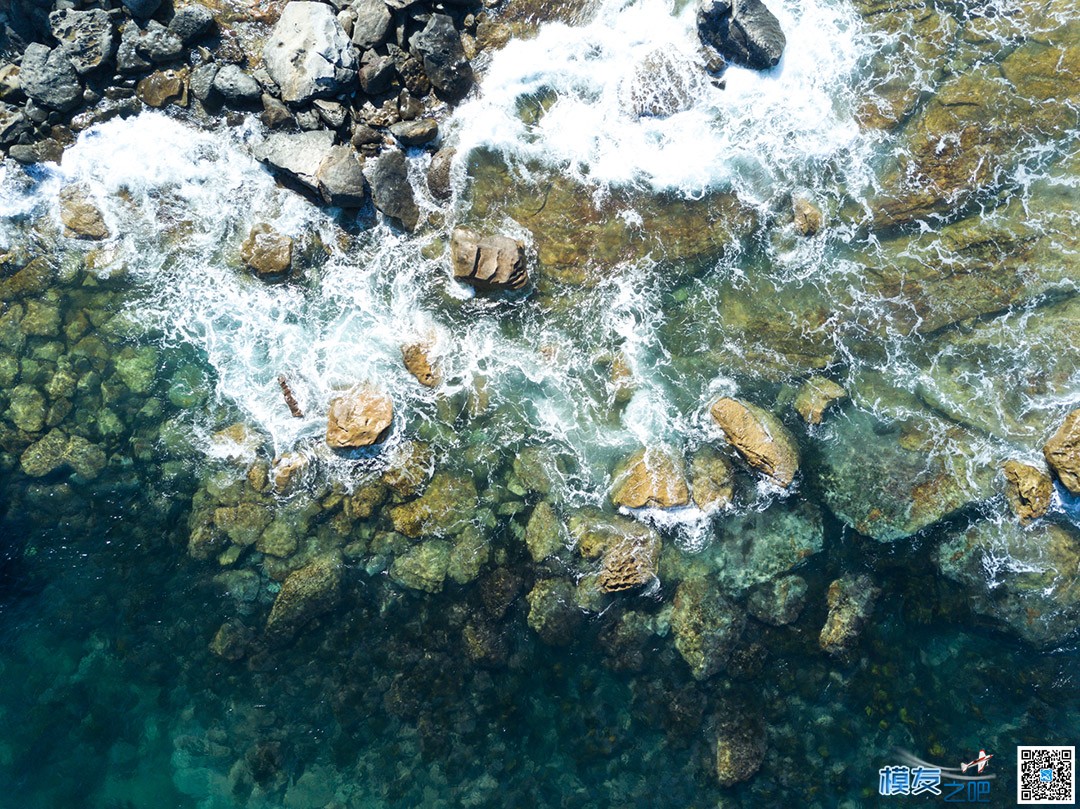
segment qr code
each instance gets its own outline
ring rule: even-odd
[[[1022,804],[1075,804],[1075,747],[1033,746],[1019,746],[1017,750],[1017,803]]]

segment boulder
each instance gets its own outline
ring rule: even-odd
[[[294,0],[285,6],[278,21],[268,36],[263,51],[263,60],[268,73],[281,90],[281,99],[287,103],[304,104],[315,98],[333,95],[345,89],[357,78],[358,54],[338,20],[332,7],[326,4],[304,0]]]
[[[288,272],[292,263],[293,242],[292,238],[278,232],[266,223],[259,223],[254,226],[242,244],[240,254],[245,265],[261,276],[270,276]]]
[[[336,145],[331,148],[316,172],[316,180],[319,192],[324,202],[330,205],[348,208],[360,207],[365,203],[367,196],[367,183],[363,173],[363,161],[354,149],[345,145]]]
[[[1051,479],[1043,470],[1015,460],[1005,461],[1003,468],[1005,479],[1005,492],[1007,501],[1014,514],[1025,524],[1046,515],[1049,509],[1053,493],[1053,485]]]
[[[717,400],[710,406],[710,413],[723,432],[727,440],[753,469],[763,474],[779,486],[786,488],[790,486],[799,467],[799,454],[795,439],[774,415],[752,404],[739,400],[725,397]]]
[[[598,589],[605,594],[637,589],[650,584],[658,579],[658,569],[661,546],[660,537],[654,531],[640,536],[626,536],[620,541],[611,544],[604,555],[597,581]]]
[[[828,654],[839,657],[846,657],[852,653],[862,630],[873,611],[880,590],[867,575],[847,575],[831,582],[827,594],[828,615],[819,637],[819,646]]]
[[[266,633],[271,639],[284,640],[292,638],[304,625],[314,618],[331,610],[339,603],[341,595],[342,561],[337,551],[318,557],[307,565],[292,572],[285,580],[273,603],[266,625]]]
[[[70,110],[79,105],[82,100],[82,87],[76,70],[63,46],[52,49],[39,43],[31,43],[24,51],[20,74],[20,82],[23,90],[30,99],[41,106],[62,111]]]
[[[186,106],[188,102],[187,91],[186,71],[177,71],[169,69],[155,72],[141,79],[136,86],[136,95],[144,103],[150,107],[159,108],[174,102],[180,106]]]
[[[534,508],[526,525],[525,536],[525,543],[534,562],[540,563],[563,550],[566,544],[563,534],[561,523],[552,506],[546,501],[541,501]]]
[[[611,491],[611,500],[616,506],[630,508],[654,507],[659,508],[671,508],[688,505],[690,498],[683,461],[668,449],[653,447],[639,450],[623,463],[615,473]]]
[[[237,64],[225,64],[217,72],[212,83],[213,89],[217,91],[226,102],[233,104],[253,104],[261,99],[262,89],[256,80],[241,69]]]
[[[356,0],[351,7],[355,14],[352,32],[352,42],[362,51],[371,49],[380,44],[386,39],[392,20],[391,12],[383,0]]]
[[[727,509],[732,505],[734,494],[734,468],[727,458],[711,447],[703,446],[694,453],[691,462],[691,487],[693,501],[698,508],[706,512]]]
[[[815,235],[820,231],[823,224],[823,215],[820,209],[804,197],[796,196],[792,198],[792,210],[796,232],[805,237],[810,237]]]
[[[583,613],[575,603],[573,586],[565,579],[540,579],[525,597],[529,605],[528,624],[539,636],[543,642],[553,646],[566,646],[572,642],[583,623]]]
[[[427,182],[429,190],[434,197],[441,201],[449,200],[452,195],[451,172],[452,164],[456,150],[449,147],[443,147],[433,155],[427,171]]]
[[[367,175],[373,202],[376,208],[387,216],[399,221],[406,230],[413,231],[417,226],[420,212],[415,200],[412,187],[408,178],[408,165],[404,154],[396,149],[383,152],[375,161],[370,161]]]
[[[414,546],[395,559],[389,570],[390,578],[401,586],[430,593],[441,592],[447,574],[451,556],[451,544],[443,540],[431,540]]]
[[[60,216],[65,228],[65,234],[76,238],[91,239],[106,239],[110,233],[100,210],[90,198],[85,187],[75,184],[64,187],[60,192]]]
[[[101,9],[95,9],[83,11],[66,9],[52,12],[49,16],[50,26],[53,35],[61,45],[63,51],[78,74],[83,75],[107,65],[114,56],[116,45],[116,38],[107,12]]]
[[[772,68],[779,63],[787,42],[778,20],[760,0],[701,0],[697,12],[697,26],[699,36],[703,43],[714,48],[730,63],[760,70]]]
[[[671,625],[676,648],[690,667],[692,676],[697,680],[704,680],[721,670],[726,664],[735,645],[741,637],[746,618],[735,605],[722,596],[717,588],[705,578],[697,577],[682,581],[676,590],[671,617]]]
[[[814,502],[790,499],[774,503],[764,511],[754,511],[726,518],[717,526],[717,540],[702,555],[711,561],[716,572],[716,581],[732,594],[740,594],[748,588],[789,572],[823,549],[824,531],[821,510]]]
[[[393,403],[388,395],[369,387],[359,387],[332,400],[329,408],[326,441],[331,448],[344,450],[362,448],[381,442],[389,431],[393,416]]]
[[[389,90],[395,74],[395,62],[390,56],[382,55],[372,50],[365,52],[361,60],[358,76],[362,91],[369,96],[377,96]]]
[[[805,603],[808,586],[806,580],[797,575],[788,575],[765,582],[752,589],[747,600],[747,609],[753,617],[765,623],[775,626],[782,626],[794,622],[798,617]]]
[[[1068,414],[1056,432],[1044,446],[1043,453],[1048,464],[1058,478],[1068,491],[1075,495],[1080,495],[1080,409],[1076,409]]]
[[[805,381],[797,392],[794,403],[795,409],[807,424],[820,424],[825,411],[835,403],[845,400],[848,395],[846,390],[838,384],[824,377],[816,376]]]
[[[726,720],[719,726],[715,750],[715,773],[720,784],[725,787],[730,787],[737,783],[748,780],[758,771],[764,759],[766,751],[766,736],[759,722],[749,722],[744,719],[737,721]]]
[[[132,16],[138,19],[146,19],[152,16],[161,6],[163,0],[121,0],[123,6],[130,12]]]
[[[192,95],[201,102],[207,102],[213,90],[213,82],[221,66],[214,62],[209,62],[193,68],[190,75],[189,86]]]
[[[180,59],[184,52],[184,46],[181,40],[160,23],[153,19],[142,28],[133,23],[126,25],[122,33],[120,47],[118,51],[118,64],[122,56],[127,62],[127,68],[136,70],[140,68],[139,59],[144,65],[146,60],[155,64],[169,62]],[[134,48],[134,58],[130,53]]]
[[[213,13],[205,6],[196,3],[192,3],[177,10],[168,27],[169,32],[181,40],[185,46],[189,46],[210,31],[214,22]]]
[[[256,158],[293,178],[317,194],[327,203],[344,207],[359,207],[366,199],[366,187],[359,158],[349,146],[334,145],[334,133],[325,129],[300,133],[273,133],[253,151]]]
[[[424,70],[432,85],[442,96],[451,101],[459,100],[471,89],[473,82],[472,68],[464,52],[460,37],[450,17],[444,14],[432,14],[423,30],[414,35],[410,41],[413,50],[422,57]]]
[[[525,261],[524,242],[500,235],[482,237],[476,231],[458,227],[453,231],[451,239],[451,260],[455,279],[465,282],[481,291],[496,290],[516,290],[528,285],[529,278]]]
[[[425,340],[402,345],[401,350],[404,364],[407,370],[425,387],[433,388],[438,386],[442,380],[442,373],[437,363],[433,364],[431,353],[434,347],[432,340]]]
[[[453,475],[440,471],[433,478],[421,497],[389,510],[389,516],[394,529],[407,537],[416,538],[423,536],[442,536],[458,533],[471,523],[475,516],[478,502],[476,487],[471,477]]]
[[[422,146],[435,140],[438,135],[438,125],[434,118],[422,118],[416,120],[400,121],[391,125],[389,130],[399,142],[406,146]]]
[[[698,86],[700,69],[684,56],[661,48],[646,55],[638,67],[620,86],[620,99],[623,107],[636,117],[668,117],[676,113],[690,109],[697,99],[702,88]]]
[[[31,124],[21,108],[4,102],[0,102],[0,145],[6,145],[14,143],[23,135],[29,132],[31,128]]]
[[[107,465],[107,456],[103,449],[80,436],[67,436],[61,430],[54,428],[42,438],[28,447],[21,456],[20,462],[23,472],[30,477],[43,477],[62,468],[68,468],[86,480],[95,480]]]

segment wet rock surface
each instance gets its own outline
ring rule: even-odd
[[[616,506],[631,508],[653,507],[660,508],[670,508],[687,505],[690,499],[685,470],[681,460],[673,455],[670,450],[662,448],[645,448],[636,452],[620,465],[613,476],[611,499]]]
[[[728,441],[751,467],[760,472],[778,485],[784,487],[790,486],[799,467],[798,447],[793,436],[774,415],[753,404],[730,398],[720,398],[710,406],[710,413]]]
[[[353,449],[366,447],[378,443],[384,439],[393,419],[393,404],[389,396],[371,388],[361,388],[331,400],[327,421],[326,442],[332,449]]]
[[[523,288],[529,281],[525,260],[524,244],[520,241],[504,236],[482,236],[475,231],[465,228],[455,228],[451,238],[451,261],[454,277],[482,291],[497,290],[514,290]]]
[[[697,20],[698,32],[703,42],[715,48],[720,55],[732,63],[760,70],[772,68],[780,62],[786,43],[786,38],[776,18],[760,0],[702,0],[698,5]]]
[[[830,584],[827,593],[828,616],[819,636],[819,645],[824,651],[833,656],[844,657],[851,655],[863,629],[870,617],[881,591],[867,575],[841,577]]]
[[[722,596],[717,588],[704,578],[695,578],[680,583],[675,594],[671,623],[676,648],[687,664],[695,680],[705,680],[724,668],[744,629],[745,617],[734,604]]]

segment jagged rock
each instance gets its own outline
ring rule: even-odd
[[[22,135],[30,131],[31,125],[21,108],[7,103],[0,102],[0,145],[14,143]]]
[[[78,185],[69,185],[60,190],[60,215],[67,235],[79,238],[94,239],[104,239],[110,235],[101,212],[89,196],[85,187]]]
[[[411,38],[410,43],[414,51],[421,55],[425,72],[433,87],[449,100],[455,101],[463,97],[473,85],[473,74],[471,66],[465,55],[460,36],[454,27],[452,19],[444,14],[432,14],[424,29]],[[425,93],[413,93],[421,97]]]
[[[1015,460],[1005,461],[1003,469],[1005,478],[1005,490],[1006,498],[1013,512],[1024,524],[1044,516],[1048,512],[1053,494],[1053,484],[1048,475],[1042,470]]]
[[[690,498],[683,461],[667,449],[654,447],[639,450],[623,463],[614,476],[611,494],[612,502],[617,506],[629,508],[654,507],[661,508],[671,508],[688,505]]]
[[[261,99],[262,89],[256,80],[234,64],[225,64],[217,72],[212,83],[213,89],[217,91],[225,101],[234,104],[252,104]]]
[[[735,645],[741,636],[745,623],[745,617],[739,609],[720,594],[719,590],[705,578],[698,577],[685,580],[679,584],[675,594],[671,623],[676,648],[690,667],[692,676],[697,680],[707,679],[725,666]]]
[[[847,575],[831,582],[827,594],[828,615],[819,637],[819,645],[824,651],[833,656],[846,657],[854,650],[859,635],[872,612],[880,591],[867,575],[852,576]]]
[[[290,133],[273,133],[254,150],[255,156],[260,160],[289,175],[316,193],[329,204],[351,207],[362,205],[367,194],[360,159],[349,146],[334,145],[334,133],[325,129],[294,134]]]
[[[198,66],[192,69],[189,81],[190,93],[201,102],[207,102],[213,90],[213,82],[220,67],[217,63],[209,62]]]
[[[697,28],[702,42],[713,47],[729,62],[754,69],[763,70],[771,68],[779,63],[786,45],[786,38],[777,19],[760,0],[700,0],[697,13]]]
[[[752,589],[747,600],[748,610],[753,617],[763,622],[776,626],[782,626],[794,622],[798,617],[805,603],[808,586],[805,580],[797,575],[781,576],[761,584]]]
[[[214,23],[213,13],[207,7],[194,3],[177,10],[168,27],[169,32],[181,40],[185,46],[189,46],[210,31]]]
[[[1064,486],[1073,494],[1080,494],[1080,408],[1068,414],[1056,432],[1044,446],[1043,453],[1049,466]]]
[[[62,111],[67,111],[79,105],[82,100],[82,88],[76,69],[62,46],[52,49],[39,43],[31,43],[24,51],[20,74],[20,83],[23,90],[30,99],[41,106]]]
[[[525,543],[533,560],[538,563],[556,554],[566,546],[563,538],[561,524],[551,504],[546,501],[541,501],[535,506],[526,526],[525,535]]]
[[[161,6],[162,0],[121,0],[122,4],[134,17],[144,19],[151,17]]]
[[[431,593],[436,593],[442,590],[450,562],[451,544],[443,540],[431,540],[415,546],[396,558],[390,568],[389,574],[391,579],[402,586]]]
[[[305,0],[294,0],[285,6],[279,19],[270,33],[263,50],[263,60],[268,73],[281,90],[281,99],[287,103],[304,104],[317,97],[327,97],[345,89],[357,78],[358,54],[329,5]]]
[[[390,56],[382,55],[372,50],[365,52],[361,60],[359,71],[359,82],[364,93],[370,96],[377,96],[389,90],[395,74],[395,62]]]
[[[53,11],[49,16],[50,27],[53,35],[60,43],[64,52],[79,75],[84,75],[107,64],[113,57],[116,44],[113,28],[106,11],[99,9],[81,11],[69,9]]]
[[[731,506],[734,496],[734,470],[732,464],[722,455],[712,447],[704,446],[694,453],[691,462],[691,486],[693,502],[703,511],[723,510]]]
[[[163,107],[170,103],[175,103],[181,106],[187,106],[187,85],[185,72],[170,69],[153,73],[140,80],[136,87],[136,95],[144,103],[151,107],[158,108]]]
[[[482,291],[507,289],[512,290],[520,289],[528,284],[529,278],[525,262],[524,243],[505,236],[492,236],[482,237],[474,230],[458,227],[453,231],[451,239],[451,260],[455,279],[465,282]]]
[[[404,364],[407,370],[423,385],[430,388],[438,387],[442,380],[442,374],[438,364],[432,364],[431,355],[433,344],[430,339],[403,345],[401,349]]]
[[[326,441],[332,449],[352,449],[365,447],[381,442],[389,430],[393,417],[393,403],[388,395],[369,387],[361,387],[332,400],[329,408]]]
[[[647,55],[633,73],[619,86],[623,104],[636,117],[666,117],[691,108],[699,96],[700,88],[696,79],[700,71],[687,57],[660,48]]]
[[[387,216],[398,220],[407,231],[413,231],[417,226],[420,214],[408,177],[407,162],[404,154],[397,150],[389,150],[382,153],[377,159],[369,162],[368,177],[373,202],[376,208]]]
[[[823,224],[823,216],[821,210],[808,200],[802,197],[796,196],[792,198],[792,207],[796,232],[805,237],[810,237],[815,235],[820,231]]]
[[[132,23],[124,28],[121,38],[121,47],[133,48],[137,56],[156,64],[169,62],[180,59],[184,52],[184,46],[181,40],[160,23],[152,19],[142,28]],[[121,56],[118,49],[118,62]]]
[[[799,466],[799,455],[797,445],[794,438],[774,415],[752,404],[731,398],[721,398],[712,404],[710,411],[713,418],[723,431],[728,441],[751,467],[765,475],[778,485],[785,488],[791,485]]]
[[[261,97],[263,108],[260,119],[268,129],[277,129],[290,127],[295,124],[295,120],[287,106],[277,99],[264,92]]]
[[[342,561],[339,553],[335,552],[318,557],[309,564],[291,573],[285,580],[274,602],[266,624],[266,633],[271,638],[285,640],[294,636],[296,632],[312,619],[331,610],[338,604],[341,595]]]
[[[368,50],[383,42],[386,38],[392,21],[392,16],[389,9],[383,0],[356,0],[351,7],[355,14],[352,32],[352,42],[361,50]]]
[[[421,497],[408,503],[389,509],[389,516],[395,530],[410,538],[432,535],[440,536],[459,532],[470,523],[474,516],[477,505],[477,494],[474,482],[468,476],[456,476],[440,471],[433,478]]]
[[[796,394],[794,405],[796,410],[807,424],[820,424],[825,411],[834,403],[845,400],[848,395],[846,390],[838,384],[826,378],[816,376],[810,378],[801,386]]]
[[[367,183],[363,173],[363,163],[360,157],[351,147],[343,145],[333,146],[315,174],[320,194],[326,204],[349,208],[360,207],[365,203],[367,195]]]
[[[406,146],[420,146],[432,142],[438,135],[438,124],[433,118],[423,118],[416,120],[406,120],[395,123],[389,127],[391,132],[399,142]]]
[[[736,783],[748,780],[758,771],[765,757],[766,747],[764,729],[756,722],[749,722],[744,719],[738,721],[726,721],[719,727],[715,750],[715,770],[718,781],[723,787],[730,787]]]
[[[438,150],[433,156],[427,172],[427,182],[429,190],[436,199],[446,201],[452,196],[451,173],[452,164],[455,154],[455,150],[449,147],[445,147]]]
[[[604,556],[597,581],[600,591],[604,593],[614,593],[639,588],[656,581],[661,547],[660,537],[654,531],[639,537],[625,537],[622,541],[611,544]]]
[[[528,624],[546,644],[557,646],[564,646],[572,643],[583,622],[583,613],[575,603],[573,586],[565,579],[540,579],[526,596],[529,605]]]
[[[245,265],[260,275],[274,275],[288,272],[292,263],[293,242],[292,238],[276,231],[269,224],[259,223],[254,226],[242,244],[240,254]]]
[[[287,452],[275,459],[270,470],[270,482],[276,494],[288,494],[297,487],[305,472],[310,466],[310,461],[308,457],[298,452]]]

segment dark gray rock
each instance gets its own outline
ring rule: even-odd
[[[51,49],[39,43],[33,43],[25,49],[20,75],[21,86],[28,97],[43,107],[64,111],[72,109],[82,101],[82,87],[74,66],[61,47]]]
[[[131,13],[133,17],[140,19],[146,19],[152,16],[161,6],[163,0],[122,0],[122,4]]]
[[[366,202],[367,185],[362,169],[363,165],[356,152],[349,146],[338,145],[332,148],[319,166],[316,177],[319,193],[327,204],[343,207],[360,207]]]
[[[85,11],[67,10],[55,11],[49,16],[51,30],[79,75],[84,75],[110,62],[115,52],[116,40],[109,16],[104,10],[95,9]]]
[[[359,72],[359,81],[362,89],[368,95],[375,96],[383,93],[390,89],[395,74],[395,63],[391,57],[380,55],[370,50],[365,52],[361,60]]]
[[[698,33],[703,43],[714,48],[728,61],[735,64],[761,70],[772,68],[780,61],[786,42],[786,38],[776,18],[760,0],[701,0],[698,7],[697,18]]]
[[[9,156],[18,162],[27,165],[48,162],[61,163],[63,148],[59,142],[52,138],[47,138],[43,140],[28,144],[17,144],[10,147]]]
[[[412,231],[416,228],[419,218],[419,212],[408,177],[407,162],[403,153],[395,149],[385,152],[372,162],[368,172],[368,180],[374,205],[380,211],[389,217],[399,220],[407,230]]]
[[[435,198],[441,200],[447,200],[452,196],[451,173],[452,162],[455,154],[455,149],[444,147],[433,156],[427,172],[427,180],[429,189]]]
[[[138,51],[137,44],[141,33],[137,25],[130,23],[123,28],[116,56],[119,71],[126,74],[137,73],[150,69],[152,65],[151,61]]]
[[[283,128],[295,125],[295,120],[286,106],[279,100],[268,94],[263,94],[261,98],[263,106],[263,112],[260,117],[265,126],[271,129]]]
[[[220,67],[217,63],[207,63],[194,68],[191,72],[189,80],[189,87],[192,95],[201,102],[206,102],[214,88],[214,83]]]
[[[184,45],[180,38],[171,32],[163,25],[156,21],[152,20],[139,32],[135,42],[135,47],[139,54],[149,59],[154,63],[163,63],[173,61],[181,57],[184,52]]]
[[[433,14],[424,29],[413,36],[410,41],[413,49],[422,57],[424,70],[433,87],[447,99],[456,100],[464,96],[472,86],[473,74],[471,66],[465,55],[460,37],[448,15]]]
[[[434,119],[427,118],[413,121],[401,121],[390,126],[390,131],[398,141],[407,146],[420,146],[431,142],[438,136],[438,125]]]
[[[360,49],[371,49],[385,40],[392,21],[392,16],[389,9],[383,0],[356,0],[352,7],[356,16],[353,24],[352,35],[352,42]]]
[[[321,99],[318,99],[313,102],[313,107],[324,123],[331,129],[339,129],[344,126],[348,115],[348,111],[344,105],[339,102]]]
[[[281,89],[282,100],[288,103],[306,103],[314,98],[332,95],[345,88],[357,78],[358,55],[330,6],[306,0],[295,0],[286,5],[264,46],[263,59],[268,73]]]
[[[238,66],[233,64],[226,64],[218,70],[212,84],[213,88],[228,102],[235,104],[251,104],[261,99],[262,90],[259,84]]]
[[[797,619],[806,601],[807,583],[802,577],[795,575],[781,577],[757,586],[751,591],[747,601],[747,606],[751,615],[760,621],[776,626],[788,625]]]
[[[16,106],[0,102],[0,145],[6,145],[16,142],[20,136],[30,131],[31,127],[22,110]]]
[[[367,145],[379,144],[383,143],[384,135],[377,130],[365,124],[356,124],[353,128],[351,140],[352,145],[356,148]]]
[[[212,12],[204,6],[196,4],[179,9],[168,25],[168,30],[182,41],[184,45],[190,45],[209,32],[214,22]]]

